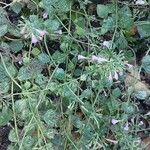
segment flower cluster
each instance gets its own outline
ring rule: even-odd
[[[99,63],[108,62],[108,60],[100,56],[91,55],[93,56],[90,58],[80,55],[78,55],[78,59],[79,61],[86,60],[92,60],[90,61]]]
[[[46,36],[47,32],[44,30],[35,29],[38,34],[38,36],[37,36],[32,33],[31,38],[31,42],[34,44],[38,43],[37,42],[42,40],[45,34]]]
[[[121,120],[113,119],[112,118],[111,122],[114,126],[115,125],[120,122],[121,122]],[[126,122],[123,128],[126,132],[127,131],[129,130],[129,124],[130,123]]]

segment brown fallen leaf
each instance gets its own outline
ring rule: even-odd
[[[118,142],[118,141],[106,138],[105,139],[109,142],[110,142],[114,144],[117,144]]]
[[[146,150],[150,150],[150,137],[148,137],[144,139],[143,142],[146,146]]]
[[[130,36],[132,36],[136,34],[137,32],[137,26],[134,25],[127,34]]]
[[[150,95],[150,91],[149,87],[146,83],[141,81],[140,76],[138,71],[133,67],[130,71],[130,72],[127,77],[125,81],[126,88],[127,87],[132,87],[133,89],[133,91],[146,91],[147,94]]]

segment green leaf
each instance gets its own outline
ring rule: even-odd
[[[50,128],[45,131],[45,136],[49,139],[55,138],[54,137],[55,133],[54,129],[50,129]]]
[[[7,16],[7,12],[1,7],[0,8],[0,26],[3,25],[8,25],[9,23],[9,22],[6,16]]]
[[[4,36],[8,31],[7,27],[9,26],[6,25],[0,25],[0,37]]]
[[[10,129],[9,137],[8,135],[9,141],[13,142],[17,142],[18,140],[17,141],[17,136],[15,130],[16,129],[12,129],[11,131]]]
[[[86,27],[86,22],[84,17],[78,17],[80,18],[76,18],[74,21],[75,25],[83,29],[87,28]]]
[[[49,110],[44,114],[43,118],[46,124],[50,126],[50,127],[54,127],[56,123],[56,114],[54,110],[51,109]]]
[[[134,55],[132,51],[130,50],[128,50],[124,52],[125,60],[129,61],[133,60],[135,56]]]
[[[33,32],[34,29],[38,29],[42,30],[43,28],[43,20],[36,15],[30,15],[29,20],[31,21],[26,24],[29,24],[29,26],[32,30]]]
[[[53,18],[55,14],[64,15],[64,13],[69,11],[70,9],[71,4],[72,6],[72,0],[60,0],[62,1],[58,0],[43,0],[39,3],[40,7],[41,7],[45,9],[49,14],[49,17],[52,18]]]
[[[108,15],[110,11],[109,7],[107,5],[103,5],[99,4],[97,6],[97,12],[98,16],[102,18],[106,18]]]
[[[27,135],[24,139],[23,146],[24,149],[32,149],[33,146],[35,142],[35,139],[32,137],[28,135],[28,137]]]
[[[56,91],[58,87],[58,83],[54,82],[49,82],[47,85],[47,89],[48,89],[52,92]]]
[[[15,77],[16,73],[17,75],[17,70],[13,64],[9,63],[6,64],[8,72],[10,73],[12,77]],[[10,78],[8,74],[6,75]]]
[[[93,94],[92,90],[88,89],[87,89],[83,91],[81,95],[81,98],[87,98],[88,99],[89,97],[90,99]]]
[[[75,68],[74,75],[77,77],[81,76],[82,72],[82,70],[77,68],[76,70]]]
[[[12,7],[10,7],[14,12],[18,14],[21,10],[23,6],[22,5],[22,4],[18,2],[14,2],[16,3],[12,3],[14,4],[10,6]]]
[[[44,87],[45,87],[46,82],[48,81],[47,77],[46,77],[42,74],[37,74],[37,76],[35,78],[35,83],[36,83],[41,86]]]
[[[112,17],[108,17],[108,18],[103,20],[103,23],[101,29],[101,35],[102,35],[108,32],[108,31],[112,31],[114,28],[114,19]]]
[[[143,57],[142,62],[142,66],[146,72],[150,74],[150,55],[146,55],[148,56]]]
[[[82,81],[86,81],[88,76],[87,74],[82,74],[80,77],[81,82]]]
[[[24,99],[20,99],[22,100],[17,100],[15,103],[15,111],[18,113],[20,113],[25,110],[27,105],[26,104],[26,100]]]
[[[17,36],[15,37],[20,37],[21,36],[20,32],[18,28],[16,28],[16,25],[12,24],[10,25],[8,25],[8,32],[12,35]]]
[[[5,125],[11,120],[12,116],[12,112],[9,108],[5,107],[4,106],[1,113],[0,111],[0,126],[4,126]]]
[[[32,115],[29,109],[25,109],[27,110],[22,111],[20,115],[20,120],[22,120],[23,121],[28,119],[31,118],[31,114]],[[37,104],[35,104],[34,106],[35,108]]]
[[[1,42],[0,48],[6,50],[4,51],[9,51],[10,47],[6,42]]]
[[[20,52],[18,51],[22,50],[23,46],[24,46],[22,42],[23,41],[13,41],[9,44],[11,51],[13,51],[15,53]]]
[[[85,29],[82,28],[76,25],[76,33],[80,36],[85,36],[86,32]]]
[[[117,98],[117,97],[121,96],[121,90],[118,88],[117,88],[112,91],[112,95]]]
[[[40,50],[37,48],[33,48],[31,53],[35,56],[38,56],[40,54]]]
[[[31,83],[28,81],[26,81],[23,86],[24,86],[25,89],[29,89],[31,87]]]
[[[105,113],[109,113],[112,114],[118,110],[119,106],[119,102],[117,100],[113,99],[110,100],[106,103],[109,110],[110,111]],[[107,111],[107,109],[104,110]]]
[[[72,89],[67,86],[64,86],[62,93],[61,92],[62,95],[65,99],[74,100],[76,99],[76,95],[75,97],[74,92],[75,91],[71,90]]]
[[[18,150],[18,147],[13,145],[12,142],[9,146],[8,144],[7,150]]]
[[[39,61],[43,63],[43,64],[51,62],[50,61],[50,60],[49,56],[45,53],[42,53],[38,55],[38,57]]]
[[[50,150],[54,150],[53,145],[52,143],[48,143],[48,145],[47,143],[45,148]]]
[[[4,67],[2,63],[0,63],[0,82],[9,82],[10,80],[10,78],[9,74],[13,77],[15,77],[15,76],[17,72],[17,71],[14,65],[10,63],[7,57],[3,57],[5,65],[7,69],[7,70],[9,73],[10,74],[7,73],[5,68]]]
[[[18,73],[18,78],[20,81],[27,80],[32,78],[32,74],[29,72],[27,68],[23,66],[24,67],[21,67]]]
[[[26,66],[22,66],[19,71],[18,75],[18,79],[21,81],[27,80],[32,78],[36,78],[36,76],[42,72],[44,66],[45,65],[40,62],[41,61],[36,60],[32,60],[34,61],[30,61],[32,62]]]
[[[64,80],[65,78],[65,73],[63,69],[62,68],[58,68],[55,72],[53,77],[56,79],[60,80]]]
[[[118,33],[116,36],[115,45],[118,49],[124,49],[128,47],[128,43],[125,37],[122,33]]]
[[[138,91],[135,93],[135,97],[136,97],[141,100],[145,100],[147,97],[148,96],[146,91]]]
[[[150,21],[140,21],[142,22],[138,22],[137,27],[139,33],[142,38],[149,37],[150,35]]]
[[[72,119],[73,125],[77,128],[81,128],[85,125],[84,124],[79,117],[75,116],[73,116],[73,121]]]
[[[125,6],[121,8],[118,13],[119,23],[118,23],[120,27],[120,28],[124,29],[128,31],[131,31],[129,30],[133,27],[134,23],[134,20],[133,20],[131,11],[129,7],[127,6]]]
[[[10,87],[10,86],[9,82],[0,82],[0,92],[1,94],[6,93],[9,91]]]
[[[66,59],[66,54],[64,53],[62,53],[58,51],[56,51],[52,56],[53,59],[55,63],[64,63]]]
[[[44,22],[45,28],[48,29],[46,30],[50,32],[55,31],[59,29],[60,24],[57,20],[53,20],[49,19]]]
[[[130,114],[134,114],[136,109],[135,110],[135,106],[127,102],[123,102],[125,103],[122,103],[122,111],[123,109],[125,113]]]

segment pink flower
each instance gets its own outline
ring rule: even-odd
[[[92,57],[92,61],[97,61],[99,63],[105,62],[108,61],[108,60],[99,56],[97,56],[93,55]]]
[[[39,41],[38,40],[34,34],[32,32],[32,36],[31,41],[34,45],[35,44]]]
[[[134,119],[136,118],[131,118],[131,122],[134,124]]]
[[[108,48],[108,50],[111,46],[111,41],[104,41],[102,45]]]
[[[137,0],[136,3],[136,5],[145,5],[146,4],[144,0]]]
[[[143,125],[144,124],[143,121],[140,121],[139,126]]]
[[[86,58],[87,57],[81,56],[83,55],[78,55],[78,60],[85,60]]]
[[[36,31],[40,34],[37,36],[35,36],[32,32],[31,41],[34,45],[35,44],[39,41],[42,40],[44,35],[48,33],[44,30],[42,30],[36,29]]]
[[[119,77],[118,76],[117,72],[115,72],[114,77],[114,79],[118,80]]]
[[[129,130],[129,126],[128,121],[125,125],[124,130],[127,131]]]
[[[120,71],[118,72],[120,76],[123,76],[123,71]]]
[[[97,61],[98,59],[98,57],[94,55],[92,55],[92,61]]]
[[[120,122],[120,120],[114,119],[112,119],[111,122],[113,125],[118,124],[116,123]]]
[[[128,69],[132,69],[133,67],[134,66],[130,64],[126,64],[128,68]]]
[[[46,11],[43,15],[44,20],[45,19],[48,18],[48,13]]]
[[[109,82],[110,81],[113,81],[113,79],[118,80],[119,78],[117,71],[116,70],[112,76],[111,72],[108,77]]]
[[[111,72],[108,78],[109,81],[113,81],[113,78]]]
[[[62,35],[62,30],[57,30],[59,31],[55,31],[56,34]]]
[[[44,30],[42,30],[36,29],[36,30],[40,35],[40,37],[42,37],[48,33]]]
[[[98,57],[98,63],[107,62],[108,60],[104,58],[100,57]]]

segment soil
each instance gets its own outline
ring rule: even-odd
[[[0,150],[7,150],[8,145],[11,143],[8,139],[8,135],[11,128],[10,126],[4,126],[0,127]]]

